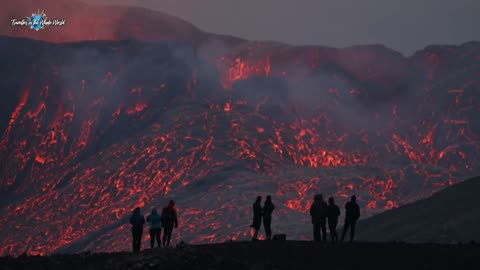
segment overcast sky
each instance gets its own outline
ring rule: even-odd
[[[235,1],[231,0],[83,0],[87,2],[128,4],[160,10],[187,20],[203,30],[215,33],[232,35],[255,40],[272,40],[295,44],[311,44],[341,47],[364,44],[380,43],[408,55],[431,44],[460,44],[467,41],[480,40],[480,0],[239,0]]]

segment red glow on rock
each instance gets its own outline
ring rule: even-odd
[[[231,106],[231,102],[227,102],[224,106],[224,111],[226,112],[230,112],[232,110]]]
[[[264,76],[268,77],[271,73],[271,67],[270,56],[267,55],[265,58],[259,61],[254,59],[249,60],[245,60],[239,57],[233,59],[228,56],[222,57],[219,61],[218,67],[222,74],[222,84],[225,89],[230,89],[233,83],[240,80],[249,78],[253,76]],[[225,70],[221,67],[225,66],[228,68]]]
[[[126,113],[130,115],[133,114],[139,113],[145,110],[148,106],[147,104],[139,103],[135,105],[135,107],[126,110]]]
[[[35,159],[35,161],[41,164],[44,164],[46,160],[46,159],[42,157],[37,155]]]

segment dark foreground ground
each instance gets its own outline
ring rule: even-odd
[[[335,245],[295,241],[271,241],[269,242],[245,242],[205,245],[188,246],[164,249],[145,250],[138,254],[128,253],[79,254],[71,255],[57,255],[46,257],[34,256],[6,257],[0,258],[0,269],[151,269],[239,269],[329,269],[380,269],[384,270],[399,269],[479,269],[480,244],[437,245],[431,244],[375,243],[360,243]]]

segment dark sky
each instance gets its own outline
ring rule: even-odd
[[[380,43],[408,55],[431,44],[460,44],[467,41],[480,40],[480,0],[239,0],[235,1],[231,0],[83,0],[87,2],[104,3],[116,3],[140,6],[160,10],[182,18],[209,32],[232,35],[257,40],[272,40],[295,44],[311,44],[341,47],[364,44]]]

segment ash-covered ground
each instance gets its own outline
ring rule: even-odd
[[[333,245],[312,242],[292,241],[264,241],[260,242],[241,242],[192,246],[177,248],[146,250],[140,253],[111,253],[63,255],[58,255],[43,257],[39,256],[35,257],[21,256],[17,258],[9,257],[0,257],[0,269],[4,270],[23,269],[48,270],[65,269],[129,269],[133,270],[148,269],[192,270],[199,269],[265,270],[304,269],[362,269],[379,270],[390,269],[394,270],[415,269],[478,269],[478,258],[480,254],[480,245],[470,243],[455,245],[384,243],[361,243]]]

